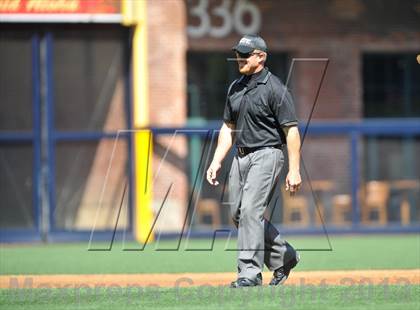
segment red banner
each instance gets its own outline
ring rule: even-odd
[[[120,0],[0,0],[0,14],[119,14],[121,11]]]

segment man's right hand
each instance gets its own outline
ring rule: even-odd
[[[217,186],[219,183],[216,179],[218,171],[220,170],[221,166],[221,164],[216,162],[212,162],[207,171],[207,181],[212,185]]]

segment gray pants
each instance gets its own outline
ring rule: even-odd
[[[280,235],[276,228],[264,217],[264,213],[273,195],[275,186],[280,186],[278,183],[279,175],[284,163],[283,150],[272,148],[263,148],[242,157],[237,155],[234,158],[229,177],[229,200],[232,218],[238,229],[238,277],[253,279],[262,271],[264,262],[270,270],[275,270],[282,266],[295,257],[295,251]]]

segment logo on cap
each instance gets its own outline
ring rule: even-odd
[[[243,45],[252,46],[252,42],[251,39],[247,38],[246,39],[245,37],[241,39],[239,43],[239,44]]]

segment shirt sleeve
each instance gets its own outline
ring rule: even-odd
[[[298,125],[298,121],[296,116],[294,104],[292,96],[288,90],[285,86],[280,84],[276,89],[272,89],[272,94],[271,99],[272,109],[275,117],[278,123],[282,127]]]
[[[230,97],[227,97],[224,110],[223,118],[224,122],[229,123],[234,123],[233,117],[232,116],[233,112],[232,114],[229,98]]]
[[[226,98],[225,106],[224,110],[223,119],[225,123],[235,123],[235,121],[233,115],[232,109],[229,98],[230,93],[232,88],[236,81],[235,81],[229,86]]]

